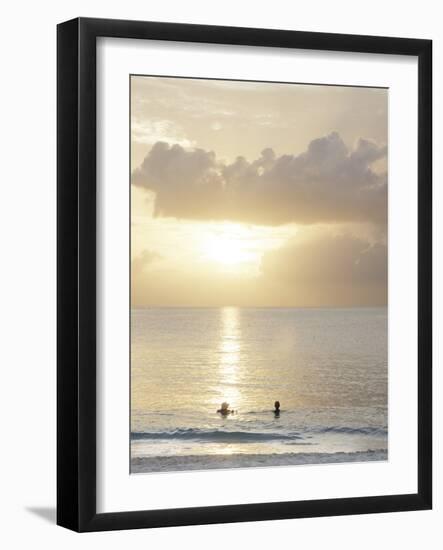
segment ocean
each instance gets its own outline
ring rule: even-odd
[[[212,468],[259,467],[378,460],[388,460],[388,430],[387,308],[244,308],[228,307],[223,308],[157,308],[133,309],[131,313],[131,473],[201,470]],[[223,417],[216,412],[225,400],[234,414]],[[281,414],[277,417],[273,411],[275,400],[281,403]]]

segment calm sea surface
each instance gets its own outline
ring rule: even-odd
[[[243,308],[151,308],[132,310],[131,328],[131,472],[141,472],[374,460],[386,460],[387,454],[387,308],[317,309]],[[225,400],[236,413],[223,419],[216,411]],[[275,399],[281,402],[281,414],[276,418],[272,412]]]

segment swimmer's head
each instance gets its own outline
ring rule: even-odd
[[[275,401],[274,406],[276,411],[279,411],[280,407],[280,403],[279,401]]]

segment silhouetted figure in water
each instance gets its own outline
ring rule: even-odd
[[[227,416],[234,413],[234,410],[230,410],[229,408],[229,404],[227,402],[223,402],[221,405],[221,408],[216,412],[223,416]]]
[[[280,415],[280,403],[279,401],[275,401],[274,406],[274,413],[275,417],[279,417]]]

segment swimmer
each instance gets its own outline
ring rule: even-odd
[[[217,409],[217,413],[221,414],[222,416],[226,416],[234,413],[234,410],[230,410],[229,408],[229,404],[227,402],[223,402],[221,405],[221,407],[218,411]]]

